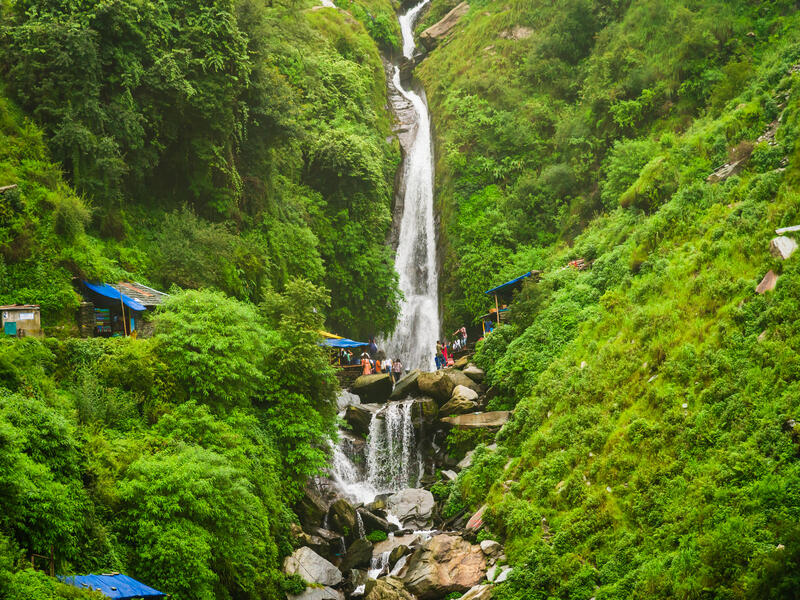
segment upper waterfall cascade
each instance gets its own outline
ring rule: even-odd
[[[435,347],[440,331],[438,295],[438,277],[436,257],[436,234],[433,205],[434,172],[430,120],[426,102],[422,95],[403,86],[399,65],[394,65],[393,84],[404,99],[410,103],[414,110],[415,119],[413,140],[403,163],[405,188],[402,217],[399,226],[399,239],[395,261],[395,268],[399,275],[399,287],[403,294],[397,327],[394,333],[384,344],[388,355],[400,358],[409,369],[433,370]],[[430,0],[424,0],[399,17],[402,35],[403,57],[412,59],[415,49],[413,26],[419,14]]]

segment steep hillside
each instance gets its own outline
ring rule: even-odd
[[[495,593],[494,598],[796,598],[800,562],[798,438],[795,429],[800,338],[796,312],[800,278],[797,254],[784,261],[769,254],[775,228],[800,224],[798,125],[800,102],[800,31],[794,3],[516,2],[474,2],[454,33],[428,56],[418,70],[426,84],[438,132],[438,192],[450,278],[444,285],[444,311],[453,328],[489,307],[481,291],[532,268],[545,271],[540,282],[527,284],[515,299],[510,322],[482,341],[477,357],[496,393],[489,408],[515,408],[513,419],[499,434],[500,454],[485,453],[451,486],[450,512],[488,502],[489,535],[504,539],[514,573]],[[779,276],[774,290],[759,295],[755,288],[770,269]],[[454,3],[435,2],[423,29]],[[723,163],[735,164],[732,176],[706,180]],[[566,266],[580,257],[592,266],[583,272]]]
[[[392,183],[400,152],[390,136],[383,69],[377,43],[349,13],[298,2],[259,3],[223,1],[211,5],[186,2],[146,5],[122,1],[96,7],[70,2],[5,4],[0,32],[0,70],[7,94],[30,120],[23,126],[10,116],[3,134],[12,138],[4,147],[10,172],[2,184],[18,183],[19,199],[31,212],[25,227],[19,214],[16,236],[3,241],[3,260],[15,281],[26,281],[25,294],[16,283],[3,299],[43,303],[48,325],[72,307],[73,299],[47,300],[55,275],[36,274],[42,259],[22,251],[21,227],[33,238],[37,219],[45,217],[32,188],[35,177],[19,171],[20,159],[37,153],[36,160],[57,162],[89,211],[77,208],[70,228],[84,227],[94,239],[91,257],[75,248],[72,259],[48,256],[73,275],[103,278],[125,273],[160,287],[214,287],[238,298],[258,302],[268,289],[281,290],[289,278],[300,276],[326,285],[334,296],[328,326],[356,337],[392,329],[397,309],[397,290],[390,249],[384,245],[391,223]],[[396,27],[375,28],[394,14],[390,2],[353,3],[380,43],[388,48],[395,42]]]

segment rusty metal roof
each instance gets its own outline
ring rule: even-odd
[[[145,306],[153,307],[161,304],[169,295],[165,293],[136,282],[117,282],[119,283],[109,285],[125,295],[135,300]]]
[[[11,305],[4,305],[0,306],[0,310],[29,310],[31,309],[40,310],[40,305],[21,304],[15,304]]]

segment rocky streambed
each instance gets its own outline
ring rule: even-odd
[[[301,576],[309,585],[301,594],[287,596],[292,600],[316,600],[358,598],[369,600],[437,600],[457,591],[469,600],[488,600],[494,583],[505,580],[509,572],[500,543],[490,540],[476,541],[482,522],[482,510],[446,521],[430,489],[438,481],[456,478],[459,470],[470,467],[469,453],[460,460],[446,452],[445,438],[452,428],[498,430],[509,418],[508,412],[484,412],[488,390],[483,384],[483,372],[464,358],[455,367],[431,373],[414,370],[393,387],[388,375],[362,376],[340,396],[340,413],[351,429],[341,431],[340,442],[334,449],[330,477],[313,481],[295,508],[302,525],[293,529],[296,551],[285,560],[284,572]]]

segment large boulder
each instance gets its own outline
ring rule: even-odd
[[[481,582],[486,572],[486,562],[485,557],[479,546],[471,544],[458,535],[440,534],[433,537],[415,551],[410,560],[403,580],[407,588],[421,600],[439,599],[453,592],[466,592]]]
[[[463,16],[469,11],[469,3],[465,1],[459,4],[449,12],[438,22],[424,31],[420,35],[420,40],[425,47],[430,50],[434,48],[439,42],[450,34]]]
[[[474,414],[466,414],[450,417],[446,417],[439,420],[443,423],[460,429],[500,428],[507,423],[510,417],[510,411],[496,411]]]
[[[331,550],[331,545],[329,540],[321,536],[308,533],[304,531],[296,524],[290,524],[291,533],[295,546],[304,546],[310,548],[319,555],[328,559],[332,557]]]
[[[352,392],[359,396],[362,403],[383,403],[387,402],[393,390],[393,386],[391,377],[389,373],[385,374],[363,375],[358,377],[351,388]]]
[[[340,570],[331,563],[316,553],[310,547],[301,547],[285,559],[283,567],[284,572],[288,575],[298,574],[308,583],[326,586],[334,586],[339,584],[342,580],[342,574]]]
[[[408,488],[391,495],[387,500],[387,509],[406,527],[422,529],[430,525],[435,501],[429,490]]]
[[[359,435],[366,437],[369,433],[370,424],[375,411],[375,409],[369,405],[350,405],[346,407],[344,419],[350,426],[353,432]]]
[[[488,507],[484,504],[471,516],[466,525],[465,529],[469,532],[475,532],[479,530],[483,525],[483,516]]]
[[[344,498],[339,498],[332,503],[328,510],[328,527],[333,530],[350,539],[355,535],[357,526],[357,521],[355,508]]]
[[[482,383],[485,377],[485,371],[473,364],[469,364],[463,371],[463,373],[475,382],[479,384]]]
[[[445,372],[453,383],[455,387],[460,385],[469,388],[477,393],[481,393],[481,386],[463,372],[455,369],[447,369]]]
[[[450,400],[440,408],[439,414],[443,416],[455,415],[473,412],[477,407],[478,394],[474,391],[462,385],[458,385],[454,389]]]
[[[389,565],[394,566],[401,557],[408,553],[409,547],[404,544],[400,544],[392,549],[389,556]]]
[[[469,365],[469,357],[467,356],[463,356],[454,361],[454,368],[462,370]]]
[[[365,600],[414,600],[414,596],[406,589],[401,581],[394,577],[385,577],[377,580],[367,595],[365,596]]]
[[[412,422],[417,426],[421,423],[430,424],[436,421],[436,420],[439,415],[439,407],[437,403],[433,398],[426,397],[414,399],[411,410]]]
[[[373,552],[373,544],[364,538],[359,538],[354,541],[348,546],[343,560],[340,566],[341,571],[347,571],[351,569],[364,568],[369,567]]]
[[[411,396],[415,396],[419,394],[418,378],[421,372],[420,370],[413,370],[396,383],[390,397],[391,400],[401,400]]]
[[[440,404],[446,403],[451,397],[455,384],[448,374],[440,370],[433,372],[422,372],[418,377],[418,383],[420,391],[425,395],[432,397]]]
[[[318,492],[314,488],[307,485],[301,498],[294,506],[294,510],[298,517],[304,529],[308,531],[312,528],[317,527],[321,525],[327,511],[327,505]]]

